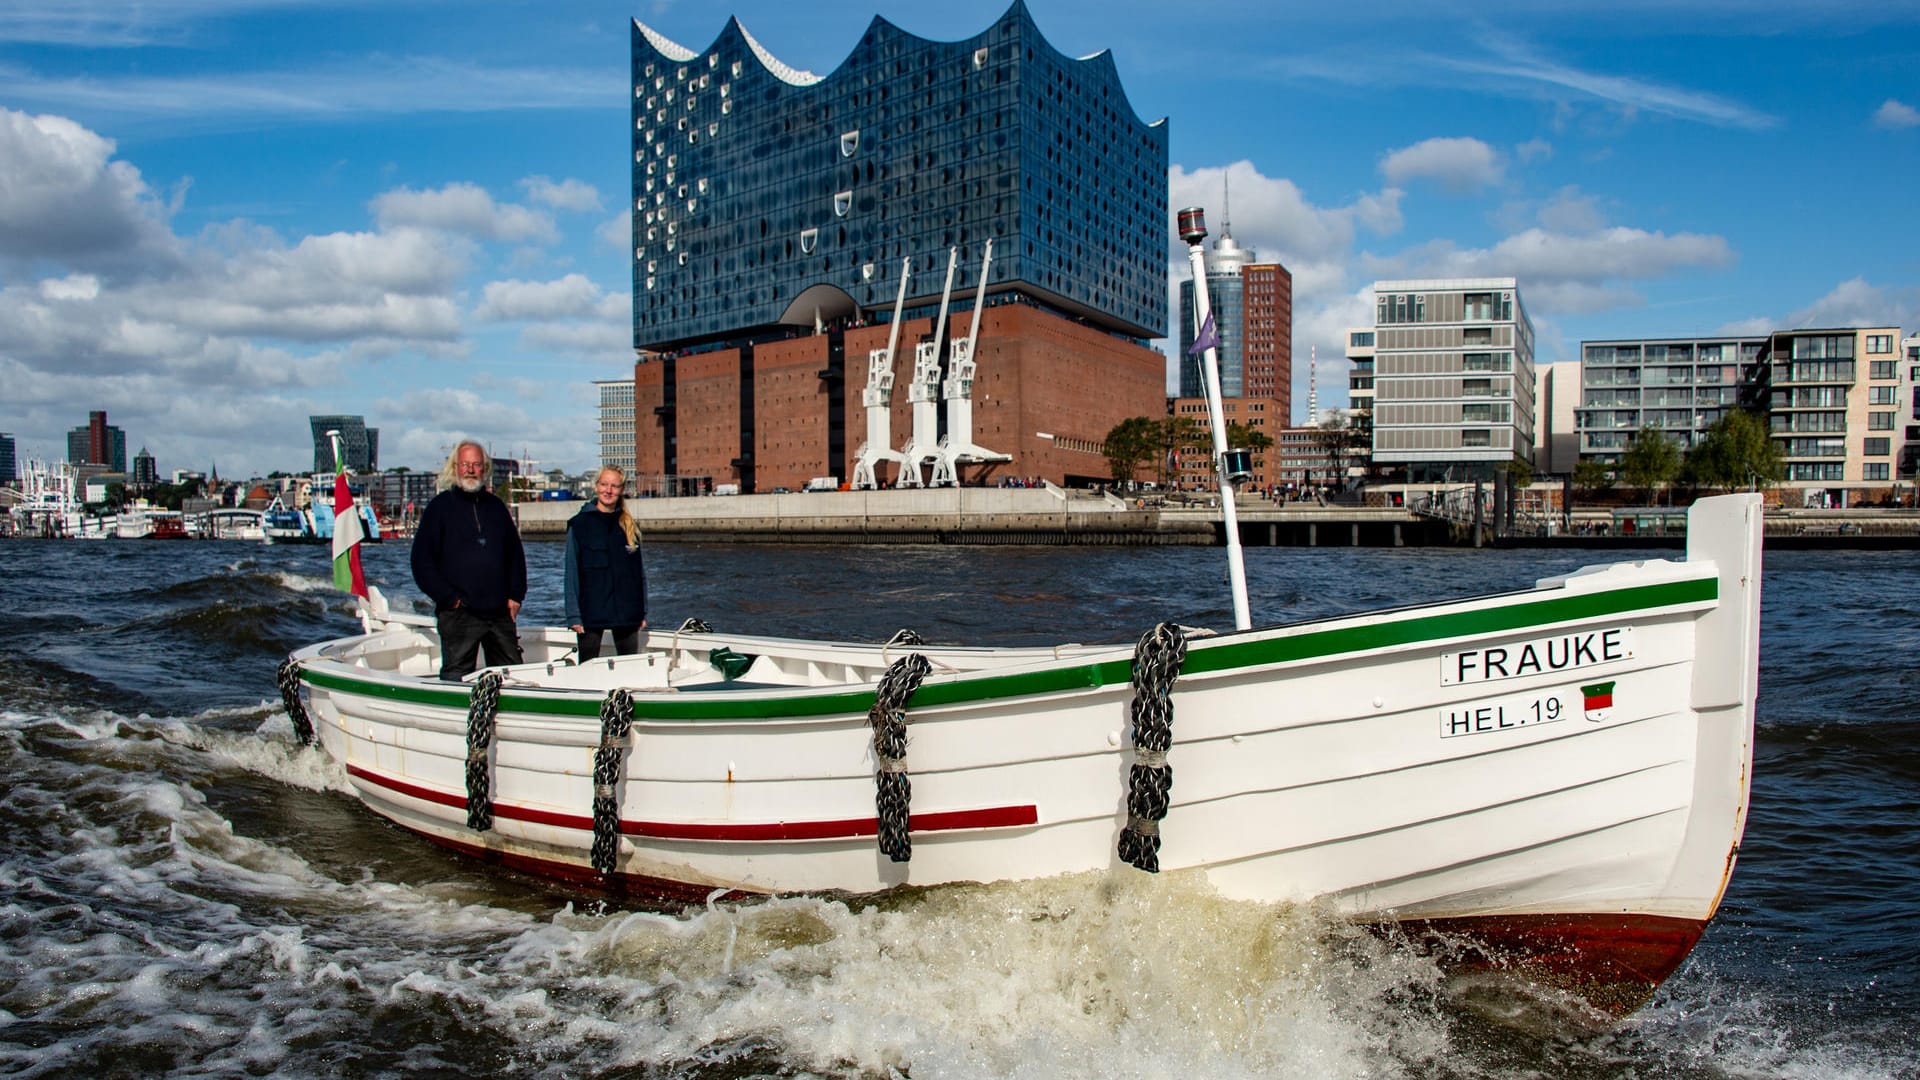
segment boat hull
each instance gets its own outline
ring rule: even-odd
[[[1172,694],[1171,803],[1158,827],[1160,867],[1203,872],[1221,895],[1264,903],[1324,903],[1358,921],[1428,936],[1462,931],[1478,945],[1465,959],[1497,957],[1613,1012],[1639,1002],[1681,963],[1723,895],[1745,817],[1757,656],[1758,500],[1706,500],[1688,562],[1619,564],[1505,595],[1189,640]],[[300,652],[303,699],[324,748],[345,764],[360,799],[385,818],[453,849],[550,878],[672,900],[726,893],[872,893],[895,887],[1133,870],[1115,852],[1131,819],[1127,788],[1134,766],[1130,648],[972,650],[917,647],[935,668],[909,700],[912,859],[899,863],[880,853],[870,720],[878,677],[904,650],[723,635],[650,635],[641,656],[571,666],[561,633],[523,634],[534,662],[509,671],[485,757],[491,827],[467,827],[468,686],[434,682],[431,632],[395,617],[369,635]],[[631,743],[619,748],[617,861],[608,875],[590,865],[600,704],[614,686],[633,688]],[[707,662],[721,645],[754,661],[740,679],[723,682]]]

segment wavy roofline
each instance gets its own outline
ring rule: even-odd
[[[1163,127],[1169,118],[1147,121],[1133,104],[1119,73],[1110,48],[1078,57],[1071,57],[1055,47],[1033,19],[1024,0],[1013,0],[1008,9],[977,34],[944,42],[913,33],[877,14],[844,59],[825,76],[791,66],[778,59],[757,40],[736,17],[732,17],[705,50],[692,50],[671,40],[635,18],[632,24],[654,49],[672,62],[685,63],[719,46],[729,30],[737,32],[767,73],[782,82],[795,87],[813,86],[830,80],[842,72],[862,44],[884,30],[924,44],[957,46],[983,37],[994,27],[1014,17],[1022,19],[1040,43],[1062,59],[1074,64],[1106,64],[1120,93],[1121,100],[1135,122],[1148,129]]]

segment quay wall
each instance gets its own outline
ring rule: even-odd
[[[1198,500],[1188,503],[1133,500],[1063,489],[944,488],[940,489],[807,492],[758,495],[628,499],[628,504],[650,542],[932,544],[1127,545],[1219,546],[1226,536],[1216,508]],[[1236,506],[1241,543],[1246,546],[1343,547],[1478,546],[1469,526],[1413,514],[1406,509],[1297,503],[1278,505],[1263,499],[1245,499]],[[1920,548],[1920,510],[1770,510],[1765,541],[1769,547]],[[1650,548],[1683,548],[1685,536],[1646,522],[1631,535],[1620,535],[1609,511],[1574,511],[1572,534],[1555,525],[1553,535],[1481,535],[1478,545]],[[521,503],[514,507],[524,537],[558,539],[581,502]]]
[[[1219,542],[1214,524],[1199,520],[1164,520],[1160,511],[1109,498],[1049,489],[943,488],[939,489],[805,492],[756,495],[629,499],[627,505],[649,541],[774,543],[1041,544],[1078,545],[1211,545]],[[578,502],[518,504],[514,507],[523,536],[556,538],[564,534],[567,520],[582,507]]]

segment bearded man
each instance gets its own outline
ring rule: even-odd
[[[479,653],[484,649],[488,666],[522,663],[523,657],[517,634],[517,617],[528,587],[525,554],[515,523],[507,506],[487,489],[493,468],[490,457],[478,443],[464,439],[454,449],[441,473],[441,492],[428,504],[418,524],[411,551],[412,572],[417,586],[433,600],[442,653],[440,679],[456,682],[474,670]]]

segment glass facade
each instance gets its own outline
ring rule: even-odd
[[[1657,426],[1684,449],[1690,449],[1726,411],[1739,405],[1743,385],[1750,389],[1757,362],[1766,345],[1766,338],[1646,339],[1628,341],[1582,342],[1582,393],[1575,417],[1579,457],[1617,466],[1634,435],[1644,427]]]
[[[334,473],[337,469],[332,441],[326,433],[338,430],[348,468],[355,473],[369,473],[378,471],[378,429],[367,427],[361,415],[330,415],[326,416],[309,416],[314,448],[314,473]]]
[[[1245,395],[1244,332],[1244,283],[1237,264],[1231,274],[1216,274],[1210,264],[1207,275],[1209,305],[1221,341],[1216,353],[1222,397],[1240,397]],[[1189,352],[1195,340],[1196,302],[1191,278],[1180,283],[1180,397],[1204,398],[1206,393],[1202,373],[1203,357]]]
[[[1044,41],[1022,3],[1015,3],[991,28],[967,41],[932,43],[876,18],[843,65],[826,77],[793,70],[771,56],[733,19],[704,52],[682,48],[635,21],[632,34],[633,319],[635,347],[656,352],[778,333],[782,327],[870,318],[892,307],[904,261],[910,265],[909,304],[938,301],[950,248],[959,248],[956,299],[974,288],[985,242],[994,242],[988,292],[1014,291],[1118,334],[1143,339],[1166,336],[1168,127],[1141,122],[1127,101],[1110,54],[1070,60]]]

